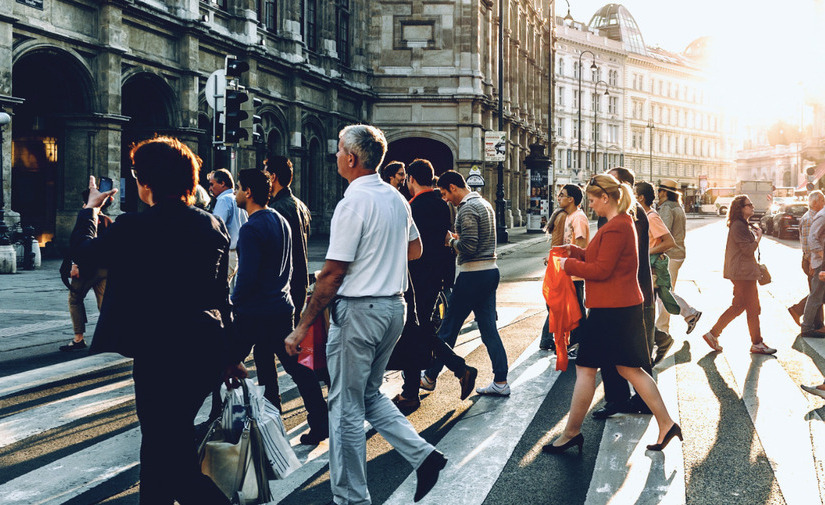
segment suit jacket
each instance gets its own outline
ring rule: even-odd
[[[225,327],[231,317],[227,277],[229,237],[226,227],[221,220],[201,210],[177,201],[159,203],[142,212],[122,214],[107,230],[105,234],[96,238],[97,221],[91,209],[81,210],[71,237],[70,254],[76,263],[108,268],[107,287],[90,352],[115,352],[134,358],[173,356],[186,356],[188,360],[239,354],[229,351]]]
[[[410,206],[413,219],[418,229],[423,248],[422,254],[420,258],[409,263],[409,268],[413,283],[419,286],[421,282],[436,283],[440,286],[454,261],[450,248],[444,245],[446,235],[451,225],[450,219],[451,215],[447,203],[443,201],[439,191],[430,191],[416,195],[411,201]]]
[[[292,276],[290,284],[292,293],[305,292],[309,283],[308,274],[308,260],[307,243],[310,232],[311,215],[308,209],[304,203],[293,195],[289,187],[278,192],[270,201],[269,206],[283,216],[289,225],[292,236]],[[293,300],[296,305],[302,305],[305,300]]]

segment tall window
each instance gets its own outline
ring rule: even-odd
[[[611,114],[617,114],[618,112],[618,97],[613,96],[609,96],[609,107],[608,112]]]
[[[564,59],[560,58],[558,62],[557,72],[560,77],[564,77]]]
[[[350,65],[350,51],[349,22],[350,21],[349,0],[339,0],[338,18],[337,51],[339,58],[342,64],[346,65]]]
[[[557,136],[559,137],[563,137],[564,135],[564,118],[558,118],[557,121]]]
[[[277,31],[277,0],[258,0],[258,6],[259,10],[258,17],[261,22],[268,31],[275,32]]]
[[[305,29],[304,33],[305,37],[305,41],[307,48],[313,51],[317,49],[317,0],[304,0],[305,13],[305,17],[304,21]]]
[[[558,105],[562,106],[562,108],[565,104],[565,88],[560,86],[559,88],[558,86],[557,97]]]

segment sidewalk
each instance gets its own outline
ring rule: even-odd
[[[59,346],[68,342],[74,335],[68,310],[68,291],[59,278],[60,260],[43,260],[41,269],[25,271],[20,269],[16,274],[0,275],[0,363],[16,360],[35,354],[50,354],[56,361],[65,356],[67,360],[88,355],[85,351],[62,353],[57,350]],[[499,246],[498,251],[500,256],[512,251],[546,240],[544,233],[527,233],[525,227],[510,229],[510,243]],[[310,237],[309,246],[309,271],[313,272],[322,268],[328,245],[328,237]],[[85,298],[88,322],[86,326],[87,343],[93,334],[98,314],[93,292]]]

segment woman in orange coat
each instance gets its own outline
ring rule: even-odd
[[[567,273],[585,279],[585,302],[590,311],[583,326],[576,368],[577,377],[567,423],[563,433],[554,442],[543,447],[544,452],[556,454],[575,446],[581,451],[583,440],[581,426],[595,392],[597,369],[614,365],[621,375],[630,382],[654,414],[659,428],[658,443],[646,446],[650,450],[662,450],[674,436],[682,437],[681,429],[669,415],[655,382],[641,367],[651,363],[644,332],[642,311],[643,297],[637,279],[638,261],[637,242],[632,213],[635,209],[631,188],[608,174],[593,176],[586,190],[591,209],[609,221],[599,230],[585,250],[572,245],[564,246],[570,255],[561,265]]]

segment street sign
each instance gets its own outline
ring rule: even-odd
[[[485,181],[482,175],[480,170],[477,166],[473,166],[470,170],[468,176],[466,180],[466,184],[472,188],[480,188],[485,186]]]
[[[209,106],[218,112],[222,112],[224,108],[224,99],[226,87],[225,69],[218,69],[211,74],[207,80],[205,90],[205,97]]]
[[[506,142],[507,144],[506,132],[498,131],[487,131],[485,134],[485,162],[501,162],[505,161],[506,151]]]

